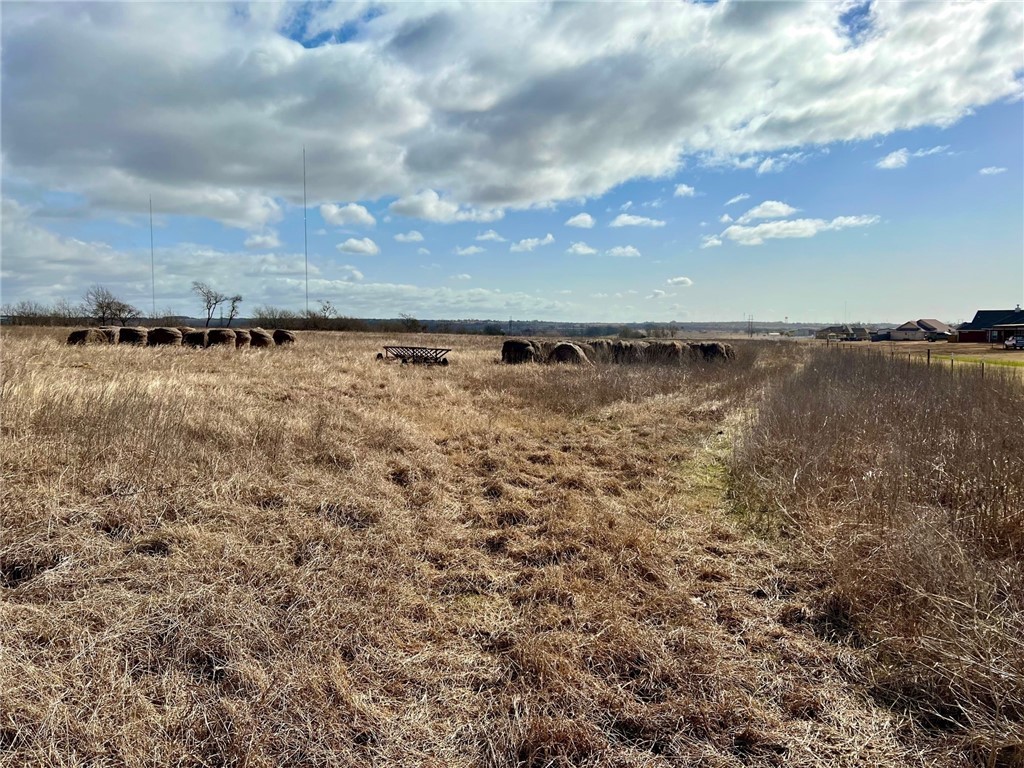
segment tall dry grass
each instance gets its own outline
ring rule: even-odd
[[[1024,759],[1024,459],[1024,393],[1019,376],[967,366],[951,369],[877,355],[818,349],[803,366],[770,391],[737,444],[732,470],[735,501],[760,525],[809,538],[827,562],[835,585],[819,616],[822,630],[861,646],[873,660],[863,673],[878,696],[909,713],[929,729],[964,740],[967,754],[983,764],[1014,764]]]
[[[781,619],[813,600],[817,572],[766,542],[744,538],[726,514],[722,461],[732,426],[756,393],[794,364],[793,346],[750,347],[733,367],[635,371],[500,365],[494,339],[422,336],[422,344],[453,347],[449,369],[378,364],[372,358],[387,336],[306,333],[295,347],[254,350],[63,346],[59,332],[15,332],[0,336],[0,763],[5,766],[430,766],[931,765],[889,711],[866,700],[838,670],[854,663],[847,651]]]

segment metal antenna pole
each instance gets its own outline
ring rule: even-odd
[[[155,320],[156,314],[155,291],[155,265],[154,246],[153,223],[152,197],[150,196],[149,202],[150,214],[151,246],[151,270],[152,292],[152,314],[151,318]]]
[[[309,314],[308,277],[308,244],[307,221],[306,179],[305,149],[303,144],[303,212],[304,234],[304,251],[305,273],[305,309],[307,318]]]

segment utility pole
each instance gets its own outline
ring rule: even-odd
[[[302,152],[303,162],[303,213],[304,235],[304,255],[305,277],[305,312],[307,319],[309,315],[308,272],[308,245],[307,222],[306,174],[305,148],[303,144]]]
[[[154,246],[153,223],[153,217],[152,198],[150,195],[149,204],[151,239],[151,270],[152,292],[152,312],[151,319],[155,321],[156,313],[155,290],[155,265]]]

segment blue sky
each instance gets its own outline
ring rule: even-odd
[[[4,302],[74,300],[98,282],[146,311],[151,309],[149,199],[154,200],[157,311],[196,313],[192,279],[245,295],[248,310],[261,304],[304,308],[302,146],[306,147],[311,304],[326,298],[347,315],[366,316],[474,317],[608,321],[681,320],[901,321],[912,318],[968,319],[977,308],[1009,307],[1024,300],[1024,12],[1018,4],[676,4],[591,6],[534,4],[89,5],[3,4],[3,225],[0,288]]]

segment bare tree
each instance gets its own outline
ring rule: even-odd
[[[206,317],[206,326],[208,328],[217,307],[229,300],[228,296],[199,281],[192,282],[192,290],[202,300]]]
[[[243,299],[241,295],[235,295],[228,298],[229,306],[229,312],[226,326],[230,328],[231,321],[237,317],[239,312],[238,308]]]
[[[116,321],[124,325],[129,321],[141,317],[141,311],[135,307],[119,299],[108,289],[99,285],[94,285],[88,289],[83,298],[84,303],[83,308],[85,314],[90,317],[95,318],[100,325],[106,325]]]

